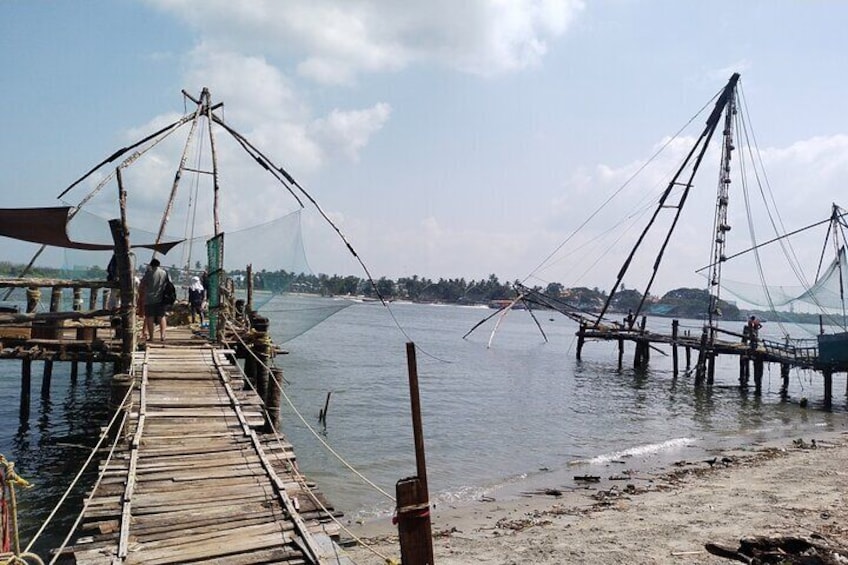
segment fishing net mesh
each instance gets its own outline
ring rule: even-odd
[[[277,219],[249,228],[225,232],[224,268],[235,282],[237,296],[246,297],[246,265],[252,264],[254,277],[253,306],[257,311],[279,314],[282,321],[274,336],[278,342],[287,341],[303,333],[337,312],[351,305],[351,301],[304,296],[318,291],[315,277],[307,261],[301,227],[301,210],[296,210]],[[61,277],[67,279],[101,280],[106,278],[106,268],[113,254],[108,251],[58,250],[48,247],[35,262],[35,268],[61,266]],[[163,266],[168,268],[178,289],[178,298],[187,298],[187,287],[191,279],[206,269],[206,243],[212,234],[204,234],[187,239],[159,258]],[[68,224],[68,234],[72,240],[93,243],[110,243],[112,239],[106,218],[80,210]],[[154,243],[156,233],[135,227],[130,227],[131,244]],[[152,257],[152,251],[144,248],[133,248],[136,272],[140,275]],[[26,304],[26,289],[15,289],[5,300],[23,310]],[[73,297],[71,290],[64,290],[61,310],[71,310]],[[40,297],[39,311],[49,310],[50,292],[45,290]],[[87,289],[83,294],[83,307],[87,309],[89,295]],[[181,237],[167,236],[163,240],[172,241]],[[97,297],[97,308],[102,306],[102,297]]]

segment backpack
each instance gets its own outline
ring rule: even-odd
[[[176,301],[176,290],[174,285],[168,276],[165,282],[162,295],[162,303],[166,306],[172,306]]]

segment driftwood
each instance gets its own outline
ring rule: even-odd
[[[797,565],[836,565],[848,562],[848,549],[829,542],[820,537],[820,541],[814,541],[799,537],[755,537],[741,539],[738,549],[711,543],[705,544],[705,549],[710,553],[717,556],[742,562],[751,565],[774,564]]]

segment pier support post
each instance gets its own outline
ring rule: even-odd
[[[762,381],[764,369],[764,362],[763,357],[759,354],[755,355],[753,363],[754,367],[754,374],[755,394],[759,395],[762,391]]]
[[[72,384],[76,384],[78,380],[78,371],[79,369],[78,362],[75,358],[71,363],[70,380]]]
[[[832,375],[833,371],[830,369],[823,370],[824,384],[824,407],[829,410],[832,406]]]
[[[126,223],[125,212],[126,194],[122,185],[120,168],[116,169],[119,188],[119,197],[121,206],[121,218],[108,220],[115,248],[114,252],[116,263],[120,288],[121,348],[121,372],[128,371],[132,363],[132,355],[136,348],[136,299],[130,252],[129,230]],[[154,336],[148,336],[151,340]]]
[[[634,368],[644,368],[648,366],[650,357],[650,345],[648,340],[644,337],[646,325],[646,316],[642,316],[640,324],[639,335],[636,339],[634,355]]]
[[[51,290],[50,308],[50,312],[59,312],[62,298],[62,289],[59,287],[52,287]]]
[[[98,288],[91,288],[90,291],[89,296],[88,311],[95,310],[97,306],[97,302]]]
[[[406,343],[409,377],[414,439],[416,456],[417,476],[399,480],[396,485],[396,511],[402,564],[407,565],[432,565],[434,561],[428,487],[427,482],[422,423],[420,409],[417,368],[414,342]]]
[[[685,349],[685,353],[686,365],[685,365],[687,372],[691,367],[691,347],[686,345]]]
[[[702,386],[706,374],[706,364],[709,354],[707,342],[708,342],[708,327],[703,327],[696,368],[695,381],[695,386]]]
[[[582,359],[582,349],[585,342],[585,333],[586,327],[585,323],[581,322],[578,332],[578,338],[576,350],[576,358],[578,361]]]
[[[270,344],[267,332],[269,324],[269,319],[258,315],[253,321],[253,327],[256,333],[253,345],[254,353],[256,354],[255,373],[255,381],[254,385],[258,394],[267,405],[268,378],[269,380],[268,364]]]
[[[711,351],[708,356],[707,363],[707,384],[710,385],[714,384],[715,370],[715,366],[717,354],[713,351]]]
[[[41,290],[36,287],[28,287],[26,291],[26,298],[27,302],[26,307],[26,313],[32,313],[36,312],[41,296]]]
[[[280,414],[283,377],[283,369],[278,367],[272,367],[271,372],[272,378],[268,381],[266,408],[268,415],[268,432],[280,429],[281,412]]]
[[[41,390],[41,394],[42,398],[48,398],[50,394],[51,384],[52,380],[53,364],[53,358],[48,358],[44,360],[43,372],[43,376]]]
[[[675,319],[672,322],[672,352],[673,374],[675,376],[677,376],[679,368],[678,365],[678,341],[679,325],[679,321]]]
[[[249,312],[253,311],[253,304],[254,284],[253,277],[252,264],[248,264],[246,267],[246,311]]]
[[[739,384],[741,388],[747,388],[749,383],[750,371],[750,358],[745,354],[741,354],[739,357],[740,368],[739,371]]]
[[[623,338],[619,337],[617,341],[618,341],[618,370],[621,371],[623,367],[624,346],[624,342]]]
[[[81,311],[83,302],[82,299],[82,289],[78,287],[73,287],[73,296],[72,311]]]
[[[790,372],[790,364],[786,363],[781,363],[781,375],[782,383],[780,393],[781,398],[785,401],[788,397],[789,378]]]
[[[22,360],[22,367],[20,413],[20,417],[21,421],[25,421],[29,419],[31,388],[31,357],[24,357]]]

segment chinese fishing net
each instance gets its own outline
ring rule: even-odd
[[[272,320],[275,324],[275,340],[281,343],[291,340],[353,303],[348,300],[320,297],[318,279],[312,271],[306,258],[301,226],[301,209],[256,226],[224,232],[224,268],[234,283],[237,297],[246,297],[246,265],[252,265],[254,282],[253,308],[263,313],[273,313]],[[94,251],[48,248],[38,258],[31,276],[48,276],[69,279],[102,280],[107,277],[107,266],[113,254],[109,251]],[[189,238],[174,247],[165,255],[158,255],[163,267],[167,268],[178,290],[178,299],[187,299],[188,287],[193,276],[199,276],[206,268],[206,243],[212,233]],[[70,240],[94,243],[112,242],[107,219],[85,211],[79,211],[68,224]],[[130,225],[130,244],[153,243],[156,237],[155,233]],[[133,248],[136,275],[141,276],[153,253],[149,249]],[[6,301],[23,309],[26,303],[26,289],[16,289]],[[62,310],[71,310],[73,297],[69,289],[63,293]],[[50,295],[41,295],[39,312],[49,309]],[[97,307],[102,307],[105,299],[102,295],[97,298]],[[179,236],[165,236],[164,241],[180,240]],[[84,309],[88,307],[89,297],[85,290]],[[48,269],[61,264],[61,269]]]

